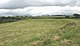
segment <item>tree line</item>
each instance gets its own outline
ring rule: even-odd
[[[71,17],[67,15],[52,15],[50,18],[49,16],[51,15],[49,15],[44,16],[35,16],[37,17],[29,16],[16,16],[10,17],[12,16],[4,17],[6,16],[0,17],[0,23],[13,22],[25,19],[46,19],[44,18],[49,19],[60,19],[65,18],[69,18]],[[73,17],[71,18],[80,18],[80,14],[73,14]],[[65,16],[63,17],[60,16]],[[55,18],[54,16],[55,16],[56,16]],[[59,16],[58,18],[57,16]]]
[[[21,18],[13,17],[0,17],[0,23],[12,22],[18,21],[22,19]]]

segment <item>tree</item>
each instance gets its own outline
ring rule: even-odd
[[[73,16],[77,17],[75,18],[80,18],[80,15],[78,14],[73,14]]]

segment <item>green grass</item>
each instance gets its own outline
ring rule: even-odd
[[[6,23],[0,24],[0,46],[80,46],[80,20],[78,19],[27,19],[29,20],[24,20],[16,22],[8,23]]]

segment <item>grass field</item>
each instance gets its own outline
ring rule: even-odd
[[[0,46],[80,46],[80,20],[78,19],[26,19],[28,20],[23,20],[15,22],[7,23],[0,24]]]

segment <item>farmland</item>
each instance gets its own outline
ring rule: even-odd
[[[80,20],[78,19],[24,19],[26,20],[16,21],[18,22],[5,23],[1,23],[0,26],[0,46],[80,46]]]

